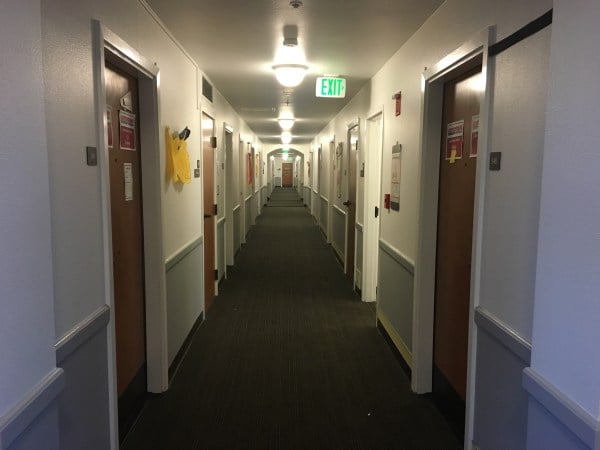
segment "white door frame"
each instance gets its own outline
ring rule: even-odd
[[[234,185],[233,144],[233,128],[225,122],[223,124],[223,140],[225,160],[225,174],[223,182],[223,186],[225,202],[225,262],[225,277],[227,277],[227,266],[234,266],[234,256],[235,252],[234,245],[234,199],[235,193],[233,189]]]
[[[98,21],[94,20],[92,24],[94,89],[96,97],[96,119],[102,200],[102,218],[104,257],[105,301],[110,308],[111,321],[107,331],[107,347],[111,448],[118,449],[118,402],[116,372],[116,356],[111,211],[106,116],[105,51],[109,54],[111,63],[138,78],[140,126],[140,141],[144,143],[144,155],[141,159],[143,207],[145,289],[146,329],[147,391],[157,393],[167,391],[169,383],[168,376],[166,281],[164,266],[162,227],[162,195],[161,188],[163,180],[160,164],[159,108],[158,67],[139,53]]]
[[[345,247],[344,270],[346,274],[348,270],[352,270],[352,284],[353,290],[356,283],[355,279],[356,275],[356,257],[357,253],[356,234],[356,223],[357,215],[356,200],[358,192],[358,174],[359,170],[358,165],[358,154],[356,154],[354,179],[355,191],[355,203],[353,206],[355,210],[355,221],[352,225],[355,234],[354,241],[354,262],[352,268],[348,268],[348,236],[346,233],[349,228],[348,225],[348,214],[346,214],[345,221]],[[359,137],[358,138],[360,141],[360,123],[358,117],[347,124],[346,131],[346,146],[344,154],[347,156],[344,170],[349,174],[350,159],[352,154],[351,131],[352,129],[357,128]],[[346,201],[349,200],[350,184],[350,180],[347,176],[346,191]]]
[[[488,151],[488,130],[491,84],[491,67],[488,61],[488,49],[494,33],[493,28],[487,28],[437,64],[423,73],[423,84],[421,136],[420,195],[419,200],[417,254],[415,265],[413,323],[413,361],[411,386],[413,391],[420,393],[430,392],[432,387],[433,337],[438,198],[439,184],[439,161],[444,83],[475,66],[479,59],[482,63],[482,78],[485,82],[480,109],[479,146],[476,170],[470,295],[465,430],[465,448],[470,448],[472,443],[476,353],[476,328],[474,324],[474,309],[479,303],[483,217]]]
[[[383,106],[367,115],[366,126],[365,165],[364,214],[363,267],[362,274],[363,278],[362,289],[362,300],[368,302],[376,301],[376,294],[378,275],[378,262],[381,206],[381,178],[383,147],[384,123]],[[375,206],[379,208],[379,215],[375,219],[374,210]]]

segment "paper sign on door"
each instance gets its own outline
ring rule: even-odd
[[[457,159],[461,159],[463,152],[464,130],[464,119],[447,124],[446,150],[445,159],[450,161],[451,164]]]
[[[119,110],[119,136],[120,148],[123,150],[136,151],[136,137],[135,114],[129,113],[125,111]]]

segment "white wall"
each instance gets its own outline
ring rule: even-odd
[[[600,338],[600,302],[597,295],[600,290],[600,185],[598,181],[600,129],[597,122],[600,115],[600,90],[598,82],[600,63],[598,56],[598,24],[600,20],[600,4],[592,0],[555,0],[551,47],[549,89],[546,122],[545,149],[543,164],[537,275],[534,313],[532,367],[553,385],[582,407],[596,420],[600,420],[600,359],[598,349]]]
[[[250,135],[249,130],[217,91],[214,106],[203,98],[197,99],[197,66],[162,29],[139,1],[108,1],[100,3],[85,0],[80,2],[45,2],[43,7],[44,65],[52,205],[56,303],[56,336],[60,336],[92,310],[104,303],[103,248],[101,226],[100,185],[99,170],[84,165],[83,153],[86,145],[96,145],[91,49],[91,18],[96,18],[146,58],[156,63],[160,71],[160,116],[161,170],[165,171],[163,127],[179,130],[188,126],[192,132],[187,142],[192,168],[201,157],[200,106],[215,118],[221,145],[223,120],[233,126],[236,134],[240,132]],[[202,178],[195,178],[186,186],[172,184],[166,177],[163,186],[163,222],[164,254],[167,259],[202,234]]]
[[[0,310],[0,418],[55,367],[54,340],[52,264],[50,238],[50,216],[46,137],[45,133],[41,52],[41,30],[40,5],[38,1],[25,2],[14,0],[0,3],[2,54],[0,61],[0,96],[2,100],[0,108],[0,178],[2,185],[0,192],[0,235]],[[54,447],[56,442],[47,441],[48,448]]]

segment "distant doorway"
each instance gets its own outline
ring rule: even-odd
[[[282,187],[293,187],[293,163],[282,163]]]

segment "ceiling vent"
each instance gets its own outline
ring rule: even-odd
[[[295,9],[297,9],[303,5],[303,2],[300,0],[291,0],[289,4]]]
[[[213,102],[213,87],[212,85],[206,78],[202,77],[202,95],[206,98],[211,102]]]

